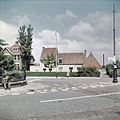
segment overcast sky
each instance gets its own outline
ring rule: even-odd
[[[107,58],[113,56],[113,52],[112,25],[112,18],[113,4],[115,1],[116,7],[116,52],[119,57],[120,52],[119,48],[120,48],[120,0],[0,0],[0,38],[5,40],[10,45],[14,44],[17,39],[16,38],[18,34],[18,30],[19,26],[31,24],[34,29],[33,40],[33,54],[38,61],[41,53],[41,47],[56,47],[56,40],[55,31],[57,34],[57,46],[60,52],[84,52],[86,49],[88,54],[91,52],[95,55],[99,62],[102,63],[102,55],[105,54],[105,60],[107,63]]]

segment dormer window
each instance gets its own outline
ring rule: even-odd
[[[61,58],[58,59],[59,64],[62,64],[63,63],[63,59]]]
[[[18,52],[18,48],[13,48],[13,52]]]

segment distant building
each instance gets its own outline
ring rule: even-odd
[[[87,56],[86,53],[86,49],[84,52],[78,53],[60,53],[59,54],[58,49],[54,48],[47,48],[43,47],[42,52],[40,59],[41,62],[45,57],[46,60],[48,54],[50,56],[52,54],[56,57],[57,54],[57,71],[60,72],[68,72],[70,71],[77,72],[79,68],[84,67],[93,67],[97,69],[100,69],[101,67],[101,66],[92,53],[91,51],[90,55]],[[44,67],[43,62],[42,64],[40,61],[39,66],[31,66],[31,71],[43,71],[44,68],[45,70],[45,65]],[[52,71],[56,71],[56,68],[53,68]]]
[[[22,61],[21,56],[22,54],[20,48],[20,44],[19,46],[18,42],[14,42],[16,43],[10,47],[3,48],[5,49],[3,51],[4,55],[8,55],[12,56],[15,64],[16,70],[21,70],[22,68]],[[31,65],[34,61],[34,58],[35,57],[31,56]]]

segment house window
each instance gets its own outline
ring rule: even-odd
[[[73,68],[74,67],[69,67],[70,72],[72,72]]]
[[[63,59],[61,58],[59,58],[59,64],[62,64],[63,63]]]
[[[18,48],[13,48],[13,52],[18,52]]]
[[[20,60],[20,55],[18,55],[18,60]]]
[[[14,57],[14,60],[16,60],[16,54]]]

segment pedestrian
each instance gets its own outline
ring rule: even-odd
[[[6,88],[10,90],[10,80],[9,75],[6,80]]]
[[[5,89],[5,90],[10,89],[10,82],[9,84],[10,80],[9,76],[5,76],[7,77],[3,78],[2,82],[3,86]]]
[[[3,78],[2,80],[2,84],[5,90],[7,89],[6,84],[7,80],[6,82],[6,78]]]

